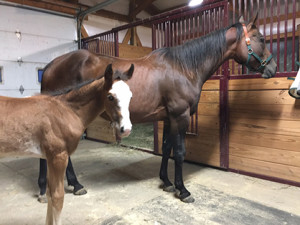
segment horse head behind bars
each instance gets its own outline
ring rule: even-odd
[[[191,115],[195,113],[203,85],[226,60],[233,59],[240,64],[244,64],[252,70],[262,73],[262,77],[269,78],[275,75],[277,66],[265,43],[263,36],[256,26],[257,14],[249,23],[245,23],[241,17],[240,22],[225,28],[221,29],[202,37],[187,42],[180,46],[157,49],[143,58],[131,60],[93,54],[85,50],[81,50],[66,54],[52,61],[45,71],[42,83],[42,90],[53,90],[62,88],[69,84],[95,77],[102,73],[106,65],[111,63],[120,70],[127,68],[129,64],[134,63],[135,69],[132,79],[127,82],[133,94],[130,104],[130,116],[133,123],[157,121],[164,121],[163,138],[163,153],[160,171],[160,177],[164,185],[164,190],[169,191],[179,190],[179,198],[186,203],[195,201],[184,185],[182,175],[182,169],[185,153],[185,134],[188,127]],[[172,148],[175,162],[175,188],[168,178],[167,171],[168,161]]]

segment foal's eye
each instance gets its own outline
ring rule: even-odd
[[[108,97],[109,101],[113,101],[114,100],[114,96],[110,95],[106,96]]]
[[[266,42],[265,41],[264,37],[260,37],[260,41],[262,42]]]

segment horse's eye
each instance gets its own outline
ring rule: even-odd
[[[264,37],[260,37],[260,41],[262,42],[266,42],[265,41]]]
[[[107,96],[110,101],[113,101],[114,99],[115,98],[111,95],[109,95]]]

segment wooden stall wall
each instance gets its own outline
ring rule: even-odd
[[[115,142],[116,140],[116,136],[115,131],[111,126],[109,121],[107,121],[100,117],[97,117],[89,127],[87,128],[86,133],[88,139],[105,141],[106,142]],[[146,55],[152,51],[152,48],[134,46],[126,44],[119,44],[119,54],[120,58],[137,58],[142,57]]]
[[[260,175],[264,177],[274,177],[294,182],[300,182],[300,110],[300,100],[289,97],[288,90],[292,82],[285,77],[280,78],[264,79],[255,79],[229,80],[229,108],[230,112],[229,155],[229,168],[238,171],[251,173]]]
[[[219,80],[210,80],[205,83],[200,99],[198,106],[198,130],[197,134],[187,134],[186,137],[186,160],[218,167],[220,166],[220,154],[219,115]],[[158,122],[158,140],[159,154],[162,154],[162,142],[163,122]]]

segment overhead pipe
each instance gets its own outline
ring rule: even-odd
[[[105,7],[106,6],[111,4],[119,0],[108,0],[104,2],[98,4],[93,7],[87,9],[78,13],[76,17],[77,21],[77,30],[78,44],[78,48],[81,49],[81,30],[82,24],[84,20],[85,16],[89,14],[97,11]]]

